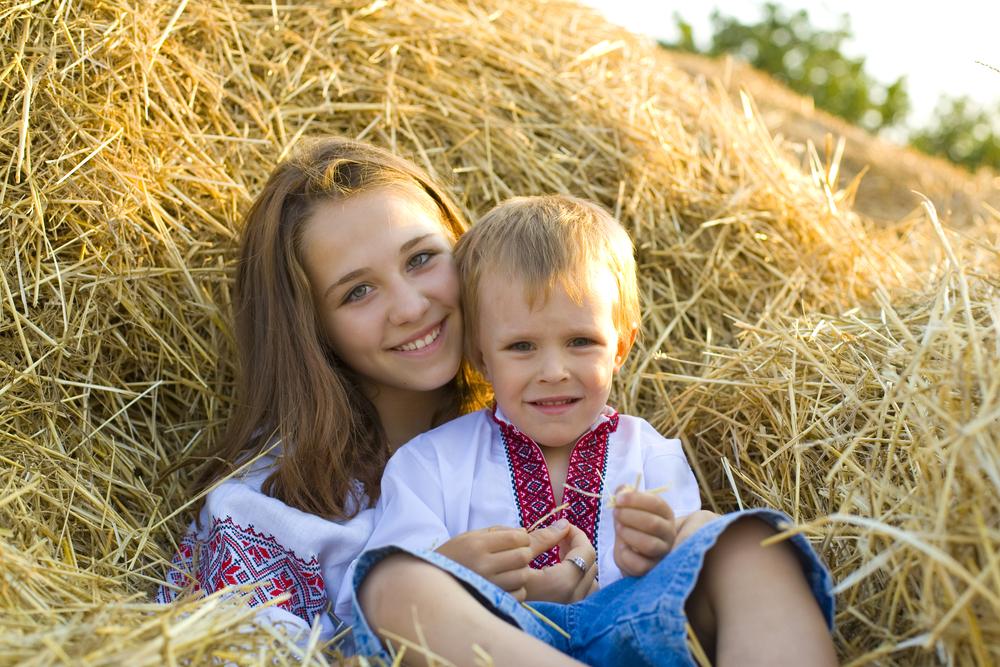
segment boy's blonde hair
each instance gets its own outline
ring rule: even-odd
[[[634,248],[630,236],[615,218],[598,204],[567,195],[547,195],[511,198],[494,207],[460,238],[454,253],[459,272],[467,357],[471,360],[477,359],[480,303],[480,285],[485,276],[495,280],[519,279],[525,285],[529,304],[544,303],[554,285],[559,284],[574,301],[581,302],[591,282],[588,277],[595,265],[607,267],[617,284],[613,314],[618,335],[627,340],[638,326],[640,315]]]

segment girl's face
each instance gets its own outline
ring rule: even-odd
[[[414,187],[396,186],[376,189],[339,201],[329,200],[316,205],[302,232],[300,253],[323,330],[335,353],[360,376],[365,391],[374,392],[384,388],[423,391],[439,389],[455,377],[462,357],[462,326],[457,273],[452,258],[452,245],[434,201]]]

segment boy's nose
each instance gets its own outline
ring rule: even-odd
[[[547,354],[543,355],[539,376],[540,381],[548,383],[559,382],[566,379],[568,375],[565,362],[562,355],[556,352],[552,352]]]
[[[420,320],[426,312],[429,306],[429,299],[420,290],[409,284],[404,283],[394,290],[392,302],[388,315],[389,321],[394,325],[401,325]]]

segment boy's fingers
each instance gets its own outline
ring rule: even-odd
[[[509,571],[489,577],[490,581],[499,587],[509,592],[525,588],[528,575],[522,570],[520,571]]]
[[[619,525],[615,527],[617,536],[628,548],[649,559],[660,559],[670,551],[671,543],[656,536],[645,533],[626,526]]]
[[[508,591],[510,595],[514,597],[518,602],[525,602],[527,598],[527,591],[523,586],[513,591]]]
[[[565,520],[560,520],[554,524],[545,528],[537,529],[527,534],[529,541],[529,548],[532,554],[532,558],[541,554],[555,546],[562,540],[570,526],[569,522]]]
[[[596,589],[596,578],[598,571],[596,559],[586,571],[574,590],[573,600],[579,600],[584,598]]]
[[[628,527],[672,542],[675,534],[675,526],[674,521],[647,511],[622,507],[617,507],[614,516],[616,524]]]
[[[575,526],[570,526],[571,537],[570,541],[560,553],[563,561],[576,557],[582,558],[588,567],[594,564],[596,560],[596,551],[586,535],[582,530]]]
[[[663,517],[671,520],[674,519],[674,513],[672,509],[665,499],[657,495],[638,491],[627,491],[616,494],[615,503],[616,508],[629,508],[646,511]]]
[[[616,540],[614,551],[615,561],[621,571],[628,576],[640,576],[648,572],[651,567],[650,561],[627,547],[621,540]]]
[[[573,550],[583,547],[592,547],[589,539],[582,529],[572,524],[570,524],[567,532],[559,544],[561,553],[566,554]]]
[[[501,526],[494,526],[486,530],[483,537],[490,552],[497,552],[529,546],[530,540],[527,531],[521,528],[517,528]]]
[[[522,570],[528,567],[534,556],[529,546],[524,546],[493,553],[489,555],[488,566],[491,571],[497,573]]]

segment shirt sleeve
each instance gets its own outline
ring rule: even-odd
[[[311,625],[318,619],[321,639],[333,638],[342,625],[341,619],[330,613],[330,603],[336,596],[344,572],[368,536],[373,510],[365,510],[353,519],[342,522],[329,521],[295,509],[263,493],[258,487],[237,478],[222,483],[210,493],[201,511],[199,523],[193,523],[181,541],[157,598],[159,602],[170,603],[186,592],[214,593],[223,589],[240,587],[250,606],[260,608],[257,618],[281,628],[293,636],[308,637]]]
[[[425,452],[416,453],[415,446],[422,441],[430,445],[423,435],[398,450],[389,461],[383,473],[380,497],[374,512],[374,528],[362,552],[391,545],[420,550],[433,550],[450,538],[444,518],[445,514],[444,493],[439,472],[431,460],[427,460]],[[340,618],[352,617],[354,585],[353,581],[357,563],[356,558],[348,569],[336,601],[335,609]]]
[[[381,494],[376,509],[374,529],[365,547],[366,550],[388,545],[396,545],[414,549],[433,550],[451,538],[445,522],[445,500],[441,477],[435,462],[426,455],[431,450],[430,443],[423,435],[400,449],[390,460],[383,474],[381,485]]]
[[[664,488],[660,494],[668,503],[678,519],[701,509],[700,494],[695,476],[687,460],[680,440],[663,438],[650,424],[644,422],[641,434],[645,451],[643,476],[645,489]]]

